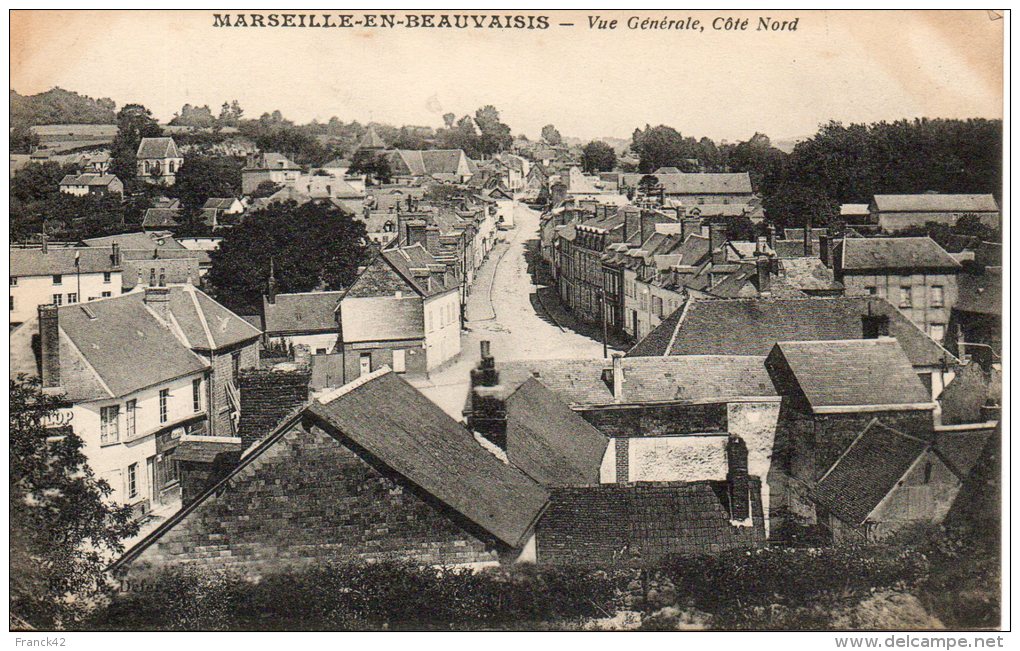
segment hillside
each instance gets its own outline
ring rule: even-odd
[[[9,95],[11,123],[24,126],[59,124],[116,124],[115,102],[108,98],[95,99],[59,88],[54,88],[36,95],[23,96],[11,89]]]

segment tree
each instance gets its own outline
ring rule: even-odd
[[[586,173],[592,173],[606,171],[610,171],[615,167],[617,158],[615,152],[611,146],[604,142],[595,140],[590,142],[583,147],[582,152],[582,164],[583,168]]]
[[[33,132],[27,124],[19,123],[12,127],[10,133],[9,149],[10,153],[23,154],[30,154],[39,143],[39,136]]]
[[[231,309],[241,314],[256,314],[267,286],[271,259],[280,292],[304,292],[316,290],[338,290],[350,285],[356,277],[358,268],[366,259],[368,239],[364,223],[355,219],[353,215],[326,202],[313,201],[300,205],[293,201],[275,203],[250,215],[240,224],[226,231],[218,249],[211,254],[211,266],[207,278],[218,300]]]
[[[638,181],[638,187],[641,192],[647,196],[656,193],[660,185],[660,181],[656,175],[646,174]]]
[[[220,113],[217,119],[219,127],[237,127],[242,119],[244,111],[240,106],[238,100],[234,99],[231,103],[224,102],[221,108]]]
[[[551,123],[543,127],[541,131],[541,137],[548,145],[558,145],[562,143],[562,138],[560,133]]]
[[[260,182],[253,192],[251,194],[251,199],[265,198],[269,197],[276,193],[284,187],[280,184],[268,180]]]
[[[510,126],[501,122],[498,109],[492,105],[486,105],[475,112],[475,122],[480,133],[478,147],[482,155],[489,155],[509,149],[513,140]]]
[[[153,137],[159,137],[163,135],[162,129],[152,116],[150,111],[140,104],[127,104],[117,114],[118,131],[111,145],[111,152],[113,159],[111,163],[111,173],[115,174],[127,187],[135,181],[137,175],[136,162],[137,150],[142,138]]]
[[[32,627],[46,629],[67,627],[82,615],[90,600],[104,590],[105,566],[123,550],[122,540],[138,531],[130,507],[116,505],[107,500],[113,491],[106,481],[95,477],[83,452],[84,442],[68,425],[57,430],[46,427],[57,415],[60,400],[41,391],[37,380],[20,376],[10,381],[9,447],[10,451],[10,603],[11,613]]]
[[[450,113],[445,113],[442,117],[445,127],[445,128],[449,129],[453,128],[456,117],[455,113],[449,112]]]
[[[392,177],[392,170],[389,161],[385,155],[376,153],[368,150],[358,150],[353,157],[351,163],[350,171],[357,174],[366,174],[369,178],[370,182],[382,184],[388,183]]]
[[[216,122],[211,110],[207,105],[199,107],[185,104],[180,111],[168,124],[175,126],[184,126],[202,128],[212,128]]]
[[[184,209],[198,209],[202,207],[206,200],[212,197],[238,197],[241,193],[241,172],[242,164],[237,159],[220,156],[208,156],[189,154],[184,157],[184,163],[177,172],[175,185],[167,190],[180,199]]]
[[[640,158],[639,171],[646,173],[653,172],[661,167],[675,167],[685,172],[697,172],[700,165],[691,161],[701,161],[705,156],[698,141],[692,138],[684,138],[681,133],[671,127],[661,125],[656,127],[646,127],[643,131],[639,129],[635,130],[631,148]]]

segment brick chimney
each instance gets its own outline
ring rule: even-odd
[[[623,357],[619,355],[614,355],[612,359],[612,389],[615,402],[622,402],[624,398],[624,382]]]
[[[721,264],[725,263],[725,252],[724,245],[726,242],[726,225],[722,223],[713,223],[709,225],[709,241],[712,260],[712,264]]]
[[[748,465],[748,452],[746,444],[740,436],[730,435],[726,446],[728,470],[727,477],[731,524],[744,524],[751,520],[750,490],[750,483]]]
[[[701,222],[700,218],[692,218],[688,217],[683,219],[681,222],[681,241],[685,241],[690,235],[699,233],[701,226]]]
[[[440,228],[434,224],[430,224],[425,229],[425,247],[428,252],[433,255],[438,255],[441,249],[440,242]]]
[[[767,225],[767,236],[766,236],[769,247],[775,250],[776,244],[776,227],[772,224]]]
[[[420,243],[423,247],[427,247],[426,223],[422,220],[415,219],[405,221],[405,246],[412,246]]]
[[[164,324],[168,325],[172,322],[171,318],[169,305],[170,297],[170,289],[164,286],[161,275],[161,281],[159,287],[147,286],[144,290],[144,304],[150,308]]]
[[[45,223],[41,235],[41,252],[44,254],[48,253],[48,238],[47,234],[45,230]]]
[[[763,296],[771,294],[770,286],[771,274],[771,261],[767,256],[762,255],[756,258],[756,280],[759,293]]]
[[[477,432],[502,449],[506,449],[506,432],[507,420],[505,403],[501,396],[502,388],[499,383],[499,373],[496,369],[494,357],[490,354],[490,341],[481,341],[481,359],[478,366],[470,372],[470,411],[466,413],[468,428]]]
[[[809,220],[806,224],[804,229],[803,248],[803,254],[805,257],[809,257],[813,256],[813,231],[812,222]]]
[[[55,388],[60,386],[61,379],[60,374],[59,325],[58,307],[53,305],[38,305],[38,319],[40,354],[40,376],[42,388]]]
[[[114,268],[122,266],[122,259],[120,247],[119,243],[113,242],[111,245],[111,263]]]
[[[829,235],[821,235],[819,239],[819,245],[820,249],[819,253],[822,263],[827,267],[831,267],[831,241]]]
[[[647,232],[647,219],[645,210],[641,210],[639,216],[640,243],[643,245],[649,236]]]
[[[238,424],[238,434],[242,440],[242,448],[246,449],[260,438],[270,432],[287,416],[295,409],[306,402],[309,398],[311,373],[306,370],[295,370],[289,371],[252,368],[241,371],[238,378],[238,387],[240,398],[240,418]]]

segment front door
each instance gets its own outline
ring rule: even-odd
[[[361,353],[360,358],[360,375],[366,375],[371,373],[371,353]]]

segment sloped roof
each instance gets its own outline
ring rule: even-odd
[[[800,290],[815,291],[830,291],[843,289],[843,285],[835,280],[831,269],[824,265],[820,258],[802,257],[781,259],[779,264],[782,274],[781,281]]]
[[[92,371],[105,389],[99,394],[74,395],[74,390],[68,386],[68,398],[83,400],[122,396],[150,386],[205,369],[208,365],[183,343],[144,305],[144,292],[136,292],[116,297],[58,308],[60,329],[74,345],[74,350],[61,348],[62,383],[67,369],[76,364],[73,358],[79,355],[88,364],[82,372]]]
[[[961,481],[967,477],[978,462],[996,427],[979,425],[971,429],[948,431],[936,431],[934,446],[935,451]]]
[[[93,273],[110,272],[121,269],[113,264],[112,248],[79,247],[73,248],[49,248],[45,254],[41,249],[27,249],[10,247],[9,252],[9,271],[11,276],[19,277],[30,276],[46,276],[58,274]]]
[[[164,228],[178,225],[176,219],[179,215],[178,209],[150,208],[146,210],[142,223],[142,228]]]
[[[841,520],[855,526],[863,523],[869,515],[895,486],[928,445],[923,439],[899,432],[882,424],[877,419],[872,421],[821,479],[811,493],[813,499]]]
[[[339,329],[334,314],[336,307],[343,295],[343,291],[322,291],[314,292],[283,294],[276,294],[274,303],[270,303],[267,296],[263,296],[262,303],[264,330],[268,335],[291,333],[337,333]]]
[[[745,172],[739,173],[690,173],[668,174],[654,174],[667,195],[697,194],[749,194],[753,192],[749,175]],[[647,174],[623,174],[624,183],[629,186],[637,186],[641,179]]]
[[[217,350],[256,338],[262,335],[261,331],[192,285],[187,284],[170,288],[170,308],[175,320],[184,333],[190,347],[197,350]]]
[[[265,152],[255,159],[255,165],[250,167],[246,166],[243,170],[285,170],[290,171],[301,170],[300,166],[295,163],[283,154],[275,152]]]
[[[394,173],[399,175],[422,176],[430,176],[438,174],[446,174],[453,175],[457,174],[462,160],[467,158],[463,151],[459,149],[443,150],[394,150],[386,153],[394,169]]]
[[[86,245],[92,247],[108,247],[114,243],[118,243],[122,251],[137,250],[151,251],[160,250],[185,250],[185,247],[167,232],[133,232],[82,240]]]
[[[850,238],[842,240],[837,246],[842,247],[842,265],[845,270],[859,271],[893,269],[934,269],[957,270],[962,267],[950,254],[929,237],[899,237],[895,238]]]
[[[751,212],[754,212],[755,208],[748,204],[744,203],[733,203],[729,204],[692,204],[686,212],[686,216],[690,217],[699,216],[702,218],[725,217],[738,217]]]
[[[346,296],[340,304],[342,336],[345,343],[368,341],[379,341],[419,339],[424,337],[424,313],[420,297],[412,295],[399,298],[393,296],[363,297]]]
[[[929,337],[886,300],[879,297],[812,297],[799,299],[761,298],[727,299],[693,299],[654,329],[629,352],[626,356],[677,355],[767,355],[776,343],[782,341],[825,341],[863,338],[863,317],[870,314],[888,316],[890,334],[897,339],[914,367],[941,365],[943,358],[954,364],[957,359]]]
[[[894,194],[874,195],[874,202],[880,212],[998,212],[999,208],[992,194],[944,194],[926,193],[924,194]]]
[[[783,364],[792,373],[798,387],[813,410],[819,412],[841,407],[914,406],[928,405],[933,403],[929,393],[921,383],[912,366],[895,339],[883,337],[876,339],[860,339],[837,341],[778,342],[770,355],[766,364],[774,380],[780,381],[775,373],[783,373]]]
[[[323,394],[307,408],[307,412],[316,418],[327,431],[343,440],[348,439],[383,464],[507,545],[517,547],[521,545],[546,506],[549,494],[536,482],[517,469],[505,464],[481,447],[467,430],[396,374],[385,368],[336,390]]]
[[[359,144],[359,149],[384,149],[386,144],[377,133],[374,128],[370,126]]]
[[[773,397],[778,396],[764,366],[764,356],[740,356],[711,355],[676,357],[628,357],[623,360],[623,396],[617,401],[612,392],[612,382],[605,378],[605,373],[613,368],[610,361],[601,359],[513,360],[500,365],[500,383],[507,394],[531,378],[538,380],[572,408],[606,406],[614,404],[716,402],[755,397]]]
[[[204,209],[210,209],[225,210],[230,209],[237,200],[237,199],[231,197],[219,198],[214,198],[210,197],[206,201],[203,206]]]
[[[87,173],[76,175],[67,175],[62,178],[59,185],[84,185],[100,187],[104,187],[109,185],[113,182],[119,180],[115,175]]]
[[[958,311],[997,316],[1001,316],[1003,307],[1001,267],[992,268],[988,267],[981,275],[969,274],[959,274],[958,279],[958,295],[957,302],[953,309]]]
[[[141,159],[152,159],[179,158],[180,155],[173,139],[168,137],[159,137],[155,138],[142,138],[136,154],[136,158]]]
[[[384,259],[409,283],[424,297],[431,297],[453,289],[446,284],[445,273],[431,272],[427,278],[417,276],[412,270],[417,269],[426,269],[431,265],[435,265],[439,262],[420,244],[408,246],[388,248],[382,252]]]
[[[850,203],[846,204],[841,204],[840,209],[840,214],[844,216],[866,216],[870,214],[869,204]]]
[[[609,439],[579,416],[536,379],[528,378],[506,401],[507,424],[506,437],[506,454],[511,463],[544,486],[561,485],[587,485],[598,484],[601,464]]]

